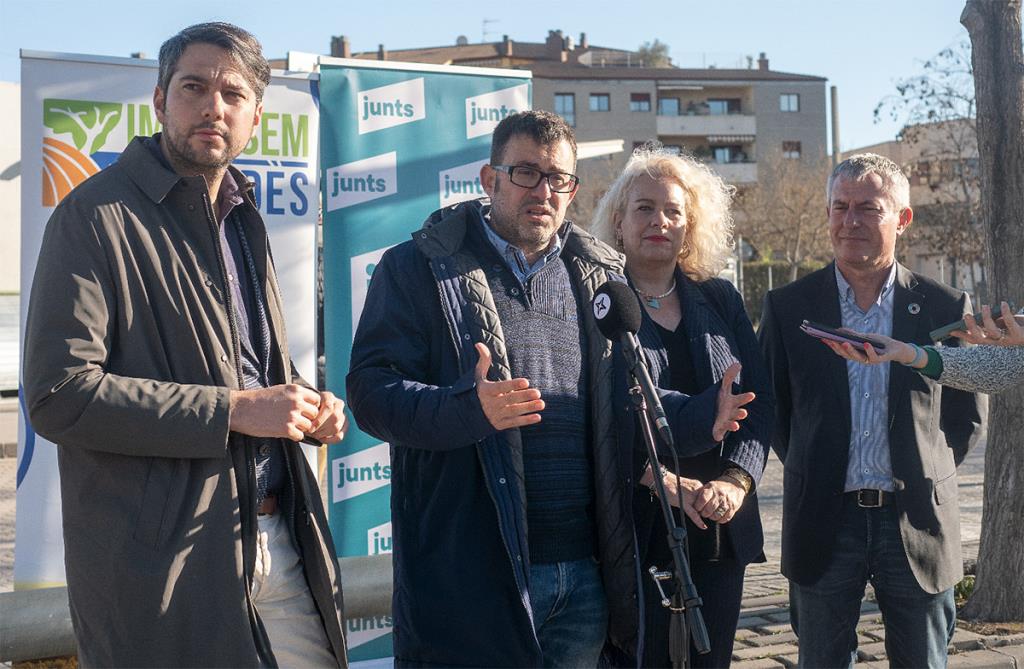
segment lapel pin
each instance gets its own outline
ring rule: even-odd
[[[908,306],[908,312],[913,315],[917,315],[921,309],[919,304],[915,303],[910,303]]]

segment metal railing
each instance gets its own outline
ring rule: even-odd
[[[66,587],[0,593],[0,662],[17,662],[73,655],[77,653],[71,622]],[[390,555],[365,556],[338,559],[344,593],[346,618],[358,618],[390,614],[392,590],[392,561]]]

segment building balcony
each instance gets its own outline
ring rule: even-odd
[[[751,137],[756,135],[756,119],[755,115],[732,114],[724,115],[699,115],[657,116],[657,131],[660,136],[736,136]]]
[[[756,162],[737,162],[723,163],[712,161],[707,161],[707,165],[713,170],[726,182],[732,184],[747,184],[757,182],[758,174]]]

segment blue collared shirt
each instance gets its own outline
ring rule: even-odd
[[[493,230],[490,223],[491,206],[487,205],[480,209],[480,221],[488,239],[504,260],[523,288],[530,277],[542,269],[546,264],[559,256],[563,247],[564,241],[568,234],[572,224],[566,220],[554,236],[547,251],[531,265],[522,250],[506,241]]]
[[[888,395],[890,364],[866,365],[847,360],[851,423],[848,464],[844,490],[848,491],[866,488],[894,491],[888,432]],[[836,265],[835,271],[842,317],[842,326],[857,331],[891,336],[892,328],[896,267],[895,262],[878,296],[866,312],[857,305],[854,291]]]

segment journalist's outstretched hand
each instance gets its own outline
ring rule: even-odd
[[[869,343],[859,347],[846,343],[824,342],[834,352],[845,359],[864,364],[875,364],[892,361],[901,363],[945,386],[976,393],[998,393],[1024,383],[1024,315],[993,319],[989,306],[983,306],[980,325],[971,315],[964,316],[965,330],[951,333],[967,342],[980,345],[971,347],[948,346],[944,347],[918,346],[875,334],[865,335],[885,346],[882,353]],[[1007,304],[1002,302],[1003,313],[1011,313]]]
[[[865,364],[876,364],[893,361],[905,364],[909,364],[915,359],[916,351],[912,345],[883,335],[862,333],[844,329],[844,330],[862,337],[870,337],[885,346],[880,351],[869,343],[864,344],[862,348],[849,343],[841,343],[829,340],[820,340],[838,355],[846,359]]]
[[[993,320],[989,305],[984,305],[981,310],[983,323],[978,324],[972,315],[966,315],[964,319],[966,331],[957,330],[950,334],[970,343],[998,346],[1019,346],[1024,345],[1024,315],[1019,314],[1011,318],[1001,317]],[[1011,308],[1004,300],[1001,304],[1001,314],[1012,314]]]
[[[868,343],[861,348],[848,343],[840,343],[822,340],[832,351],[843,358],[864,364],[875,364],[892,361],[911,366],[919,370],[927,364],[927,357],[918,354],[918,347],[880,334],[862,333],[847,330],[855,334],[873,339],[884,345],[883,353]],[[990,306],[984,305],[981,310],[983,323],[979,324],[970,313],[964,316],[965,330],[952,331],[951,335],[973,344],[1007,347],[1024,346],[1024,315],[1019,314],[1011,318],[992,318]],[[1002,313],[1007,314],[1012,313],[1008,304],[1004,300],[1001,304]]]

